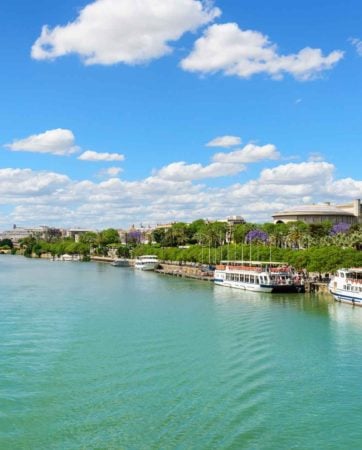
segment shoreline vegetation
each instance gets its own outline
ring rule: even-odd
[[[156,254],[160,260],[178,263],[192,263],[211,266],[218,264],[223,260],[237,260],[284,261],[296,269],[320,274],[332,272],[341,267],[362,267],[362,224],[349,225],[342,223],[333,226],[328,222],[317,224],[307,224],[303,222],[253,224],[245,223],[232,226],[222,222],[207,222],[201,219],[188,224],[181,222],[174,223],[168,228],[156,228],[148,237],[148,243],[143,243],[145,238],[140,231],[134,230],[126,235],[125,242],[120,242],[118,230],[111,228],[98,232],[86,232],[80,235],[77,242],[74,238],[62,238],[50,229],[47,237],[30,236],[21,240],[16,248],[10,240],[0,241],[0,251],[21,254],[28,257],[41,257],[47,254],[55,258],[64,254],[79,255],[81,260],[87,261],[96,256],[113,258],[122,257],[132,259],[144,254]]]

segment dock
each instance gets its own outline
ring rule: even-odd
[[[212,271],[207,267],[203,265],[196,264],[190,263],[167,263],[161,262],[159,266],[155,271],[160,274],[193,279],[212,282],[214,277],[213,269]]]

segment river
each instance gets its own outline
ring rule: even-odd
[[[361,448],[362,390],[360,385],[362,370],[362,310],[333,302],[330,296],[257,294],[228,289],[205,282],[175,278],[96,263],[55,262],[3,255],[0,261],[0,449],[322,449]]]

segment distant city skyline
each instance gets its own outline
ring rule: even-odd
[[[126,228],[139,223],[155,224],[176,221],[190,222],[200,218],[212,220],[239,214],[247,221],[260,222],[272,221],[272,214],[294,205],[323,202],[342,203],[362,198],[361,159],[362,126],[362,93],[361,86],[362,52],[361,3],[357,0],[327,4],[321,0],[306,0],[297,4],[286,4],[284,0],[233,1],[169,0],[163,4],[155,0],[75,0],[32,2],[24,0],[3,0],[0,21],[1,91],[0,158],[0,230],[10,229],[15,222],[18,226],[48,225],[61,227]]]

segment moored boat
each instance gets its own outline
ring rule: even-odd
[[[302,277],[289,266],[285,263],[281,262],[245,261],[221,261],[221,264],[217,266],[214,275],[214,283],[218,285],[245,290],[257,292],[278,293],[288,292],[295,293],[305,292],[304,281]]]
[[[112,266],[121,267],[129,267],[130,265],[128,259],[124,258],[115,258],[111,263]]]
[[[135,269],[143,270],[146,271],[150,271],[155,269],[158,265],[158,257],[155,255],[144,255],[137,258],[134,265]]]
[[[341,302],[359,306],[362,306],[362,268],[352,268],[346,269],[342,268],[337,270],[336,275],[332,277],[328,287],[330,292],[336,300]]]
[[[54,260],[61,261],[80,261],[81,259],[80,255],[76,254],[62,254],[60,257],[56,258],[54,258]]]

